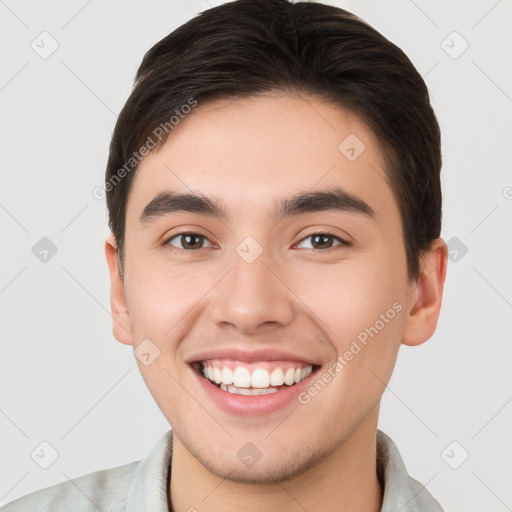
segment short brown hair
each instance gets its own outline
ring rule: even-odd
[[[360,115],[376,134],[386,160],[386,174],[400,210],[409,277],[416,278],[419,272],[419,257],[441,233],[441,146],[439,125],[430,103],[428,91],[423,79],[403,51],[358,17],[342,9],[315,2],[292,3],[287,0],[237,0],[204,11],[155,44],[145,55],[137,72],[133,90],[119,116],[112,137],[105,179],[110,228],[116,240],[121,268],[124,261],[124,242],[127,198],[140,158],[138,150],[153,141],[152,150],[164,144],[171,131],[157,128],[172,125],[171,118],[178,115],[191,100],[201,103],[212,99],[249,97],[263,92],[277,90],[311,94]]]

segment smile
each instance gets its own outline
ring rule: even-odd
[[[198,363],[198,370],[204,377],[220,389],[229,393],[241,395],[264,395],[274,393],[297,384],[310,375],[313,370],[313,365],[290,361],[262,361],[249,363],[226,359],[212,359]]]

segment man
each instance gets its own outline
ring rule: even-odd
[[[111,277],[111,302],[114,336],[122,343],[133,346],[142,377],[172,428],[145,460],[91,474],[33,493],[4,507],[6,512],[22,510],[187,511],[253,510],[434,511],[443,510],[425,488],[408,474],[393,440],[377,429],[380,401],[401,344],[418,345],[428,340],[436,329],[446,272],[447,250],[441,238],[440,133],[423,80],[403,52],[368,25],[346,11],[317,3],[290,3],[285,0],[240,0],[207,10],[167,36],[146,54],[137,74],[135,86],[120,115],[113,134],[105,182],[112,234],[104,246]]]

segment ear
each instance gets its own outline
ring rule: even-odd
[[[105,252],[110,274],[111,287],[110,298],[111,307],[113,322],[113,333],[116,339],[123,344],[132,345],[133,341],[129,319],[129,316],[124,293],[124,281],[119,270],[119,266],[117,246],[114,235],[110,234],[106,239],[105,244]]]
[[[420,274],[411,284],[410,299],[402,337],[402,343],[411,346],[420,345],[429,339],[435,331],[439,317],[447,268],[448,254],[446,243],[440,238],[433,241],[429,250],[422,254],[420,261]]]

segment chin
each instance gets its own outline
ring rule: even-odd
[[[261,458],[254,462],[245,463],[235,456],[231,457],[228,453],[211,455],[206,457],[188,448],[194,457],[211,473],[218,477],[229,481],[243,484],[254,485],[276,484],[288,481],[306,472],[320,463],[328,456],[329,450],[325,453],[317,452],[309,452],[303,447],[300,451],[286,455],[276,453],[270,454],[261,453]]]

